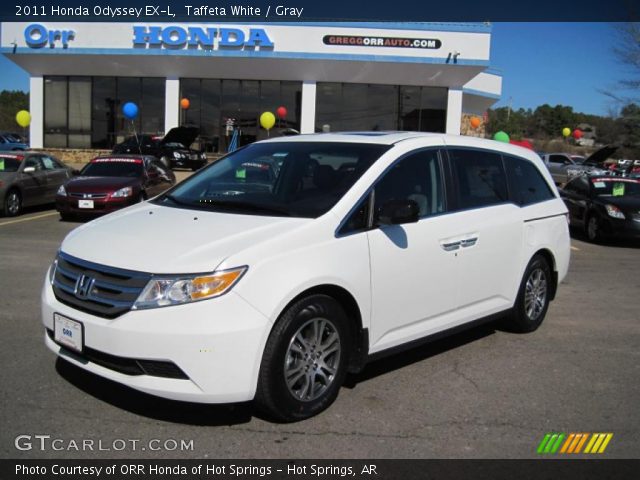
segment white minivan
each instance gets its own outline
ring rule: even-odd
[[[299,421],[319,413],[334,401],[347,372],[359,371],[367,361],[445,332],[500,316],[508,319],[511,330],[529,333],[540,325],[569,266],[570,246],[566,209],[545,166],[534,152],[512,145],[468,137],[408,132],[356,132],[276,138],[243,147],[205,168],[162,195],[81,226],[67,235],[48,273],[42,293],[42,317],[46,345],[66,361],[96,374],[150,394],[177,400],[209,403],[253,401],[272,418],[282,421]]]

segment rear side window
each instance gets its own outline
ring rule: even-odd
[[[517,204],[521,206],[525,206],[555,198],[554,194],[542,175],[533,163],[517,157],[504,156],[504,162],[508,177],[512,200]]]
[[[501,155],[496,153],[486,151],[470,149],[449,149],[448,151],[454,173],[458,208],[463,209],[479,208],[507,202],[508,198],[507,184]]]

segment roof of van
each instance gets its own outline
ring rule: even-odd
[[[277,142],[281,141],[288,142],[312,141],[325,142],[346,142],[383,144],[390,145],[406,139],[424,137],[445,137],[445,134],[437,133],[398,131],[354,131],[350,132],[319,133],[280,137],[275,137],[263,141],[272,142]]]

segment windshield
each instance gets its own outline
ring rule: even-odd
[[[315,218],[330,210],[361,176],[390,146],[369,144],[321,142],[280,142],[250,145],[225,157],[185,181],[159,200],[163,204],[226,212]]]
[[[80,174],[83,176],[120,177],[138,177],[142,175],[143,167],[142,160],[134,159],[96,159],[84,167]]]
[[[18,169],[23,158],[24,157],[12,156],[0,156],[0,173],[5,172],[16,172]]]
[[[593,178],[592,182],[596,196],[608,196],[612,197],[635,196],[640,195],[640,180],[615,178]]]

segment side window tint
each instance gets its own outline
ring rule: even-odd
[[[413,200],[418,205],[420,218],[444,212],[444,199],[440,166],[437,150],[425,150],[411,155],[396,163],[375,186],[375,212],[379,212],[381,207],[390,200]]]
[[[509,181],[512,199],[517,205],[524,206],[544,201],[555,198],[554,194],[542,175],[533,163],[521,158],[504,156],[505,164]]]
[[[487,151],[468,149],[450,149],[449,154],[455,175],[458,205],[460,209],[478,208],[503,203],[508,200],[507,185],[501,155]]]

